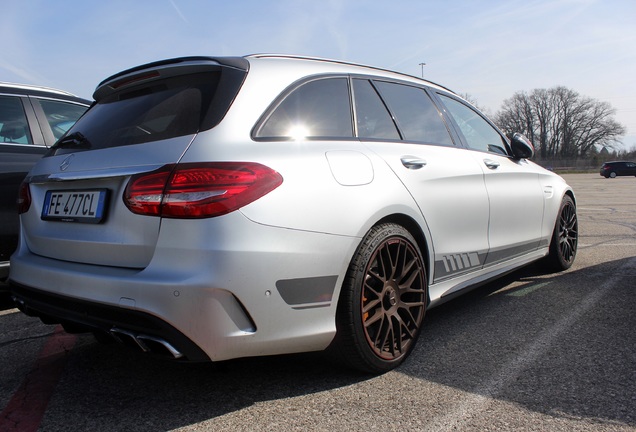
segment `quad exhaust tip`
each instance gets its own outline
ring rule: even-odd
[[[143,352],[170,356],[175,359],[179,359],[184,357],[184,355],[168,342],[160,338],[152,336],[140,334],[136,334],[129,331],[118,328],[112,328],[109,333],[118,341],[126,345],[136,347],[142,350]]]
[[[138,334],[119,328],[113,327],[108,333],[117,341],[126,345],[140,349],[146,353],[151,353],[169,357],[176,359],[180,359],[184,358],[184,354],[179,351],[175,347],[165,340],[157,337],[142,334]],[[58,324],[58,320],[49,318],[48,316],[38,313],[29,308],[24,300],[16,296],[11,296],[19,310],[29,316],[37,316],[46,324]],[[64,326],[65,330],[71,333],[75,333],[78,331],[72,331],[67,322]]]

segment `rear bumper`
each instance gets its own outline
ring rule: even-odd
[[[129,333],[137,336],[154,338],[165,341],[177,351],[181,356],[173,355],[174,358],[198,362],[211,360],[208,356],[182,333],[159,318],[143,312],[120,308],[49,293],[41,290],[26,287],[10,281],[10,292],[19,309],[27,315],[41,318],[44,323],[51,324],[59,323],[65,325],[67,329],[75,328],[79,331],[96,331],[104,333],[110,333],[115,329],[126,329]]]
[[[147,336],[164,340],[184,354],[187,360],[224,360],[232,358],[321,350],[327,347],[335,335],[335,315],[339,290],[350,259],[359,243],[359,238],[277,228],[256,224],[236,212],[213,221],[162,221],[161,236],[150,264],[144,270],[73,263],[39,256],[30,252],[25,242],[21,243],[11,262],[10,290],[25,312],[41,316],[51,322],[70,323],[102,331]]]

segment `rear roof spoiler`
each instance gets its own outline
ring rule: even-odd
[[[93,95],[94,99],[98,101],[108,95],[121,88],[130,85],[165,77],[176,75],[183,72],[183,68],[191,68],[193,72],[203,70],[211,70],[223,67],[227,67],[245,72],[249,71],[249,64],[248,60],[242,57],[208,57],[194,56],[192,57],[185,57],[163,60],[142,65],[122,71],[107,78],[98,85]]]

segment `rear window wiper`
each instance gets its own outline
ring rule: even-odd
[[[61,149],[69,149],[86,150],[92,147],[91,143],[83,134],[79,132],[74,133],[70,134],[63,137],[52,147],[52,150]]]

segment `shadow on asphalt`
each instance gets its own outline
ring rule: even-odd
[[[596,305],[564,331],[552,338],[551,343],[512,380],[494,391],[487,385],[539,338],[551,329],[597,287],[614,277],[617,270],[625,268],[628,259],[558,274],[542,275],[535,266],[530,266],[429,311],[420,340],[412,356],[395,372],[459,389],[470,394],[479,394],[520,405],[532,411],[560,417],[584,417],[636,426],[634,410],[636,361],[634,352],[636,320],[636,305],[633,284],[619,283],[610,290],[611,297]],[[81,336],[69,358],[64,378],[58,384],[55,397],[47,410],[47,418],[58,418],[80,430],[106,424],[110,430],[122,430],[134,423],[137,430],[167,430],[182,427],[234,412],[264,401],[297,397],[349,386],[372,378],[335,367],[319,354],[307,354],[236,360],[217,364],[184,365],[147,357],[117,346],[103,346],[88,336]],[[621,275],[623,283],[636,275]]]
[[[353,374],[334,365],[317,353],[241,359],[217,363],[180,364],[149,357],[117,345],[105,346],[95,342],[89,336],[82,336],[67,365],[67,371],[72,370],[74,375],[67,373],[56,389],[57,398],[64,394],[65,402],[62,406],[48,406],[47,417],[60,418],[78,430],[98,430],[106,424],[108,430],[125,430],[132,425],[139,431],[173,430],[237,411],[264,401],[291,398],[330,390],[354,384],[371,377]]]
[[[428,320],[413,355],[399,370],[403,373],[456,388],[468,393],[483,395],[520,405],[529,410],[557,417],[594,419],[603,423],[621,423],[636,427],[636,333],[636,289],[633,281],[636,277],[636,266],[633,257],[582,269],[549,275],[542,274],[535,264],[429,311]],[[588,308],[580,307],[588,296],[595,298],[594,291],[606,289],[608,294]]]
[[[15,304],[10,297],[9,293],[8,292],[4,290],[4,286],[0,281],[0,311],[15,308]]]

